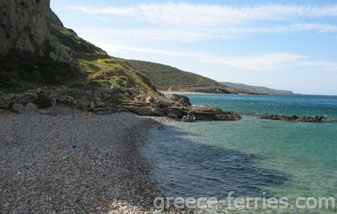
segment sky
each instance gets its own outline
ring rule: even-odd
[[[95,0],[51,0],[51,7],[60,18],[66,27],[71,28],[77,32],[79,36],[106,50],[112,56],[130,59],[135,59],[162,63],[211,78],[218,81],[226,81],[289,90],[299,93],[312,94],[337,95],[337,0],[216,0],[212,1],[198,0],[171,1],[157,0]]]

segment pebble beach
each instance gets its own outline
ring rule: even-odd
[[[0,197],[0,213],[149,213],[153,213],[153,202],[154,198],[162,195],[150,178],[151,168],[137,149],[146,142],[147,130],[161,124],[153,118],[140,117],[130,113],[117,113],[110,115],[96,115],[89,112],[83,112],[68,109],[60,114],[43,114],[35,112],[27,112],[23,114],[16,114],[8,112],[0,112],[0,184],[1,188]]]

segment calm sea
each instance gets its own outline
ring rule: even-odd
[[[331,118],[337,118],[337,97],[331,96],[269,96],[247,95],[188,95],[193,104],[220,108],[226,110],[233,110],[243,115],[243,120],[232,122],[215,122],[177,123],[167,126],[165,130],[151,129],[148,142],[142,149],[143,154],[147,157],[153,168],[152,176],[166,196],[197,197],[209,197],[226,198],[229,191],[235,191],[234,197],[242,196],[247,197],[261,196],[290,197],[292,201],[297,197],[337,197],[337,122],[309,123],[273,121],[256,119],[257,115],[269,113],[274,114],[315,116],[322,115]],[[291,209],[283,213],[335,213],[337,210],[295,210]]]

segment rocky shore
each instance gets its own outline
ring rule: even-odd
[[[196,107],[192,106],[188,98],[184,96],[173,94],[170,99],[158,95],[157,97],[137,95],[132,94],[132,91],[127,91],[116,88],[102,88],[95,90],[90,90],[74,89],[66,87],[58,87],[54,88],[41,88],[21,93],[0,94],[0,109],[10,109],[17,113],[23,113],[26,108],[45,108],[55,106],[64,106],[93,112],[102,115],[106,115],[118,112],[130,112],[144,116],[163,116],[189,122],[211,120],[240,120],[241,116],[231,111],[222,111],[221,109]]]
[[[128,113],[118,113],[104,116],[76,110],[59,108],[58,111],[44,111],[54,112],[56,116],[31,111],[27,111],[23,114],[15,114],[7,111],[0,113],[0,184],[1,188],[0,197],[0,213],[7,213],[134,213],[154,213],[152,209],[154,197],[162,196],[161,192],[156,188],[149,175],[151,169],[138,150],[146,138],[147,129],[160,124],[153,119],[141,117]],[[178,213],[173,210],[166,213]]]

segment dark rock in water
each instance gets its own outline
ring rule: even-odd
[[[165,130],[166,129],[164,125],[160,125],[158,128],[158,130]]]
[[[324,118],[324,116],[308,117],[304,116],[304,117],[297,116],[295,115],[291,116],[281,115],[266,115],[264,116],[260,116],[259,119],[266,119],[273,120],[288,121],[305,122],[322,122],[322,121]]]
[[[51,100],[48,96],[44,95],[39,95],[37,99],[32,102],[36,105],[37,105],[38,108],[48,108],[53,106],[53,103],[52,98]]]
[[[187,115],[182,118],[182,122],[195,122],[196,120],[195,116],[193,115]]]
[[[195,109],[191,109],[187,114],[195,117],[195,120],[207,121],[216,120],[227,121],[231,121],[240,120],[241,118],[242,117],[238,114],[234,112],[230,111],[224,111],[220,109],[214,108],[208,109],[210,108],[199,108]]]
[[[185,106],[191,106],[191,104],[189,98],[185,96],[174,94],[172,94],[170,98],[170,100],[171,100]]]
[[[173,118],[178,119],[183,118],[186,114],[185,110],[182,108],[176,108],[178,107],[174,108],[175,107],[171,108],[168,108],[168,111],[166,116],[170,118]]]

